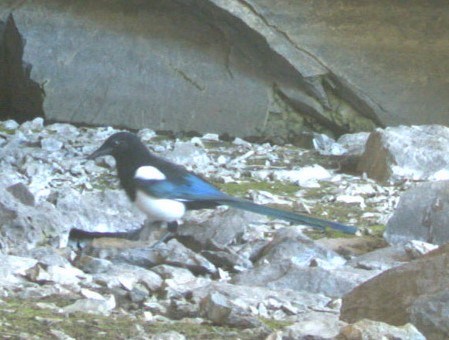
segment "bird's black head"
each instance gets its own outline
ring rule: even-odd
[[[131,153],[138,151],[144,147],[142,143],[138,137],[134,134],[127,132],[121,132],[111,135],[103,144],[103,145],[90,155],[86,159],[94,159],[101,156],[112,155],[115,159],[119,159],[125,157]]]

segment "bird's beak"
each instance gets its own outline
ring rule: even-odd
[[[89,160],[93,160],[97,158],[102,156],[111,155],[112,153],[112,148],[103,144],[103,145],[86,158]]]

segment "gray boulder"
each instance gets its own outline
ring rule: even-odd
[[[341,312],[341,319],[351,324],[362,319],[368,319],[385,322],[392,325],[399,325],[420,320],[420,322],[414,323],[424,335],[433,334],[438,331],[442,333],[447,332],[447,310],[443,308],[437,308],[447,297],[446,291],[449,284],[447,273],[449,269],[449,247],[445,245],[419,259],[399,267],[393,268],[377,276],[357,287],[343,297]],[[439,325],[438,320],[446,320],[446,324]],[[430,314],[435,323],[429,325]],[[436,302],[436,297],[441,297],[440,302]]]
[[[214,324],[221,325],[226,325],[241,328],[251,328],[264,326],[263,325],[262,321],[251,315],[241,307],[232,303],[227,297],[217,292],[212,292],[201,301],[200,306],[200,313]]]
[[[112,262],[109,261],[104,259],[101,259],[89,256],[81,256],[77,258],[76,265],[85,272],[88,273],[95,274],[104,273],[110,271],[113,266]]]
[[[354,267],[369,270],[379,270],[384,271],[391,268],[399,266],[405,263],[410,261],[411,259],[406,251],[405,247],[399,246],[391,246],[382,248],[363,254],[352,259],[347,263]]]
[[[241,285],[267,287],[274,290],[285,289],[289,289],[319,294],[323,294],[330,297],[339,297],[351,291],[352,289],[379,273],[379,271],[370,271],[348,267],[332,269],[328,269],[320,267],[307,267],[295,264],[288,260],[271,264],[262,265],[239,274],[234,277],[234,283]]]
[[[370,134],[367,132],[358,132],[360,133],[346,134],[343,135],[338,138],[337,143],[339,144],[346,150],[345,155],[348,156],[360,156],[364,153],[366,144]]]
[[[391,244],[403,244],[412,240],[417,240],[440,245],[449,242],[449,181],[439,181],[435,182],[423,183],[414,188],[410,189],[402,194],[398,205],[393,215],[388,222],[384,237]]]
[[[228,246],[242,236],[246,230],[249,223],[264,218],[259,215],[244,211],[235,209],[228,209],[223,211],[219,209],[215,211],[206,211],[196,214],[187,220],[178,230],[178,234],[185,243],[190,245],[194,248],[216,250],[221,250]]]
[[[438,125],[426,125],[422,126],[406,126],[390,127],[383,130],[379,129],[371,133],[365,147],[365,151],[358,163],[358,171],[366,173],[369,177],[379,181],[395,181],[404,179],[417,180],[449,178],[449,172],[446,170],[449,166],[449,128]]]
[[[360,133],[345,134],[341,136],[336,142],[332,144],[333,149],[340,150],[340,152],[336,152],[330,153],[337,157],[341,171],[349,173],[358,173],[357,167],[361,157],[365,151],[365,146],[370,134],[369,132],[358,132]]]
[[[445,289],[437,293],[421,296],[411,305],[411,322],[419,328],[426,335],[428,339],[444,339],[449,338],[449,289]]]
[[[346,260],[336,253],[317,244],[312,240],[305,236],[301,231],[302,227],[295,227],[293,226],[280,229],[275,234],[272,241],[264,247],[257,257],[253,259],[256,263],[262,266],[267,263],[274,264],[284,262],[288,260],[297,265],[304,266],[309,266],[318,263],[323,266],[328,267],[338,267],[344,264]]]

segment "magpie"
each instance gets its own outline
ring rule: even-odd
[[[87,159],[94,159],[101,156],[110,155],[115,158],[117,171],[120,183],[130,200],[153,221],[167,223],[168,233],[163,236],[163,240],[176,231],[179,221],[187,210],[192,210],[215,207],[221,205],[225,205],[280,219],[321,229],[330,228],[350,234],[355,234],[358,228],[338,223],[265,206],[259,205],[247,200],[231,196],[223,192],[204,179],[183,167],[152,154],[136,135],[128,132],[120,132],[112,135],[95,151]]]

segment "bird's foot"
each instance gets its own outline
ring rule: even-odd
[[[175,236],[175,234],[169,231],[168,231],[157,241],[148,248],[152,249],[155,248],[159,245],[166,242],[167,241],[171,239]]]
[[[167,224],[167,228],[168,232],[170,232],[176,234],[177,232],[178,226],[178,222],[176,221],[172,222],[170,222]]]
[[[162,243],[164,243],[169,240],[176,236],[178,226],[178,222],[174,221],[167,224],[167,232],[163,234],[161,238],[153,244],[150,247],[150,249],[154,248],[161,244]]]

